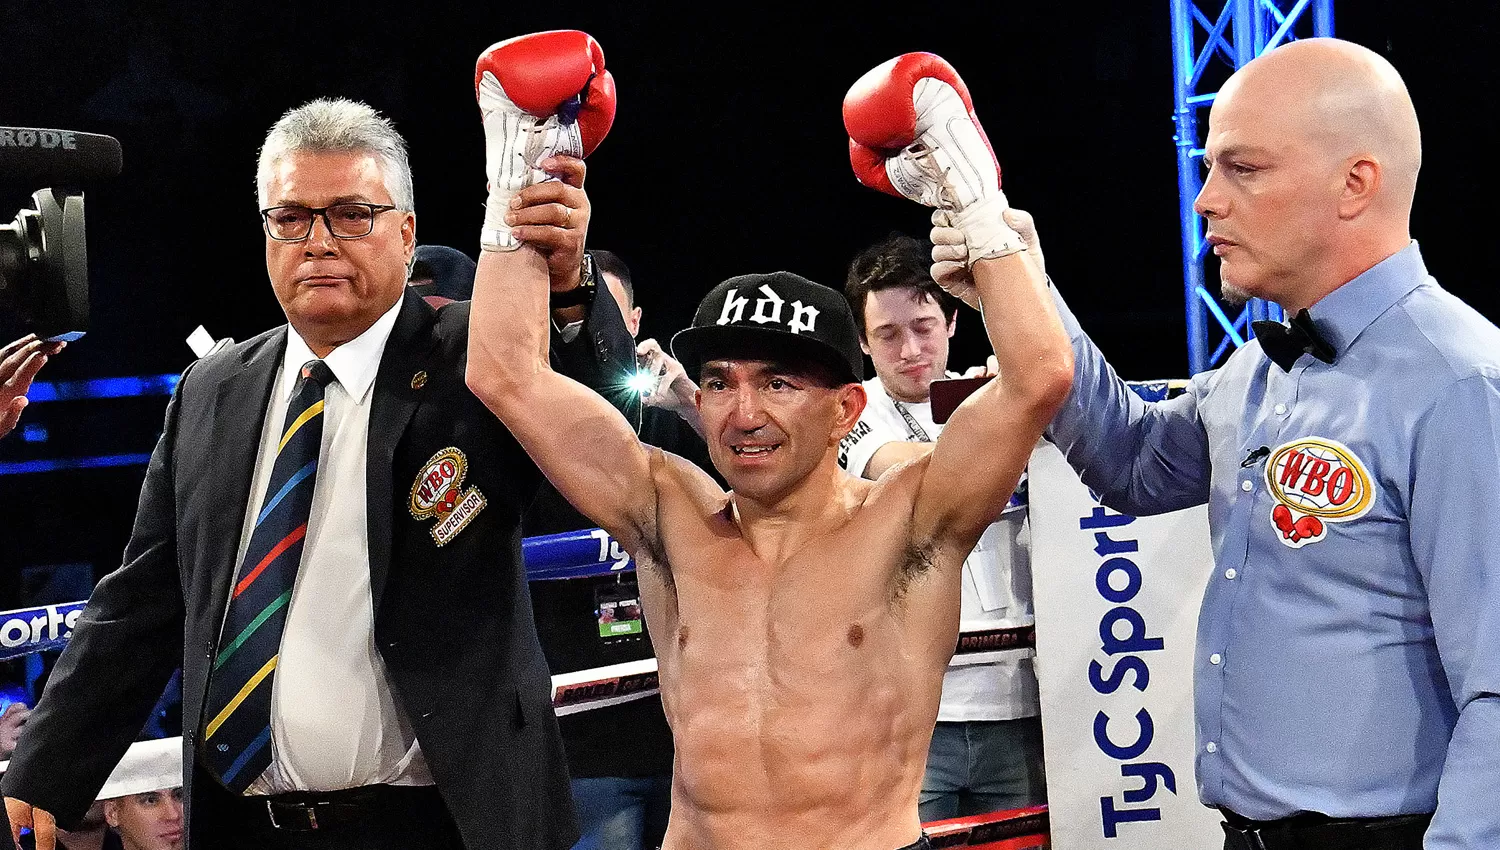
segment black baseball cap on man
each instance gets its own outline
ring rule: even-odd
[[[863,355],[852,313],[842,293],[789,272],[742,275],[726,280],[708,293],[699,305],[692,326],[673,335],[670,349],[692,379],[698,380],[704,362],[714,359],[754,359],[784,361],[805,358],[825,365],[845,384],[863,381]]]

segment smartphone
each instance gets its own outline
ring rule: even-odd
[[[934,380],[929,389],[932,416],[935,424],[944,424],[963,400],[992,379],[992,377],[978,377],[974,378],[949,378]]]

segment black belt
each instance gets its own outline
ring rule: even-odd
[[[358,825],[368,826],[374,817],[390,812],[393,807],[427,803],[442,806],[440,795],[435,786],[405,786],[373,785],[332,792],[298,792],[266,796],[251,795],[235,798],[234,805],[240,818],[271,827],[278,831],[299,832],[342,829]]]
[[[1432,813],[1376,818],[1335,818],[1315,813],[1306,813],[1271,821],[1255,821],[1244,818],[1226,809],[1221,809],[1226,819],[1223,825],[1226,850],[1422,850],[1423,837],[1432,818]]]

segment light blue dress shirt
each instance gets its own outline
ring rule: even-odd
[[[1253,342],[1237,350],[1220,369],[1195,376],[1184,395],[1161,403],[1145,403],[1118,378],[1058,298],[1076,356],[1075,388],[1048,433],[1105,504],[1124,513],[1146,516],[1207,502],[1215,566],[1200,611],[1195,666],[1197,773],[1201,801],[1262,821],[1310,810],[1337,817],[1371,817],[1437,811],[1425,843],[1427,850],[1500,849],[1500,330],[1429,277],[1415,242],[1318,301],[1309,312],[1338,355],[1330,365],[1305,354],[1285,373]]]

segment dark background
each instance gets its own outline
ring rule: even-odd
[[[856,6],[702,4],[696,11],[653,11],[637,3],[595,8],[434,0],[397,6],[312,3],[0,1],[0,123],[114,134],[124,145],[125,173],[88,193],[88,234],[95,307],[93,331],[45,369],[47,381],[180,372],[193,356],[182,340],[197,326],[242,340],[284,321],[266,280],[254,185],[255,155],[266,130],[286,109],[323,94],[362,98],[392,118],[411,144],[421,242],[448,244],[475,255],[485,189],[482,131],[473,91],[473,60],[494,41],[537,30],[578,27],[599,38],[619,88],[619,115],[610,136],[590,159],[591,246],[615,249],[632,266],[645,312],[643,335],[665,338],[688,322],[699,296],[728,275],[786,268],[837,287],[854,252],[894,229],[925,236],[926,210],[858,186],[848,167],[839,105],[848,86],[867,69],[903,51],[940,53],[962,72],[1004,169],[1007,195],[1038,218],[1051,271],[1085,326],[1127,379],[1187,376],[1179,245],[1168,2],[939,4]],[[1495,245],[1487,202],[1496,195],[1497,8],[1490,2],[1335,2],[1336,33],[1385,53],[1405,76],[1423,122],[1426,159],[1412,228],[1437,279],[1493,319],[1500,319],[1491,266]],[[118,566],[144,468],[135,467],[0,476],[0,608],[86,592],[92,577]],[[166,400],[155,398],[36,405],[22,420],[46,426],[46,441],[0,440],[0,461],[150,451]],[[976,321],[965,316],[952,363],[961,369],[983,354]],[[0,174],[0,222],[9,220],[37,186],[9,186]]]

